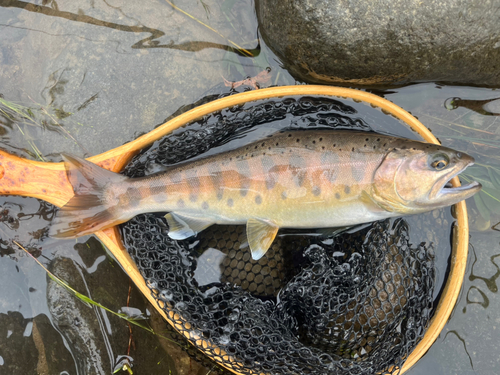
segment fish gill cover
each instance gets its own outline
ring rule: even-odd
[[[241,374],[368,374],[397,372],[424,334],[432,313],[435,278],[432,246],[413,246],[409,241],[409,228],[404,220],[377,222],[360,231],[331,238],[307,236],[281,236],[274,243],[266,256],[257,261],[253,260],[244,245],[246,240],[242,226],[213,226],[190,240],[176,241],[168,237],[168,225],[162,215],[144,213],[121,225],[124,244],[135,261],[158,303],[184,336],[172,334],[178,340],[187,340],[213,361]],[[140,177],[198,155],[257,125],[286,119],[291,127],[327,127],[368,131],[371,127],[355,116],[356,111],[351,107],[333,99],[304,97],[299,99],[290,98],[237,107],[207,116],[161,139],[133,159],[123,173],[130,177]],[[205,362],[196,349],[190,353]],[[206,275],[199,277],[200,269]]]

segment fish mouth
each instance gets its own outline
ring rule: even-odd
[[[453,201],[455,203],[470,197],[480,190],[481,190],[482,186],[479,182],[475,181],[470,182],[464,185],[458,186],[453,186],[451,180],[457,176],[464,171],[467,167],[472,166],[475,162],[471,162],[449,175],[444,177],[439,183],[437,183],[434,190],[436,191],[435,198],[442,200],[445,200],[450,205],[449,201]]]

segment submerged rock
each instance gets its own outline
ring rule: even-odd
[[[93,374],[104,374],[109,373],[112,366],[113,358],[109,358],[108,340],[103,334],[100,324],[103,318],[99,313],[98,309],[86,306],[67,290],[48,278],[47,289],[47,300],[53,323],[62,334],[75,357],[77,368],[84,373]],[[51,271],[64,280],[73,280],[73,287],[85,293],[85,282],[75,276],[80,272],[74,262],[67,258],[57,258],[51,262]],[[75,284],[77,279],[81,285]]]
[[[286,1],[258,0],[256,6],[260,31],[265,41],[282,60],[285,66],[297,79],[312,83],[381,84],[396,84],[421,81],[441,81],[496,86],[500,85],[500,26],[498,19],[500,4],[499,0],[473,1],[448,0],[436,2],[380,0],[376,2],[364,2],[345,0],[294,0]]]

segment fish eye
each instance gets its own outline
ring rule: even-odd
[[[449,159],[444,155],[436,155],[432,160],[430,164],[430,166],[436,170],[442,170],[447,167],[449,163]]]

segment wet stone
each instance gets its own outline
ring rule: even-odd
[[[296,79],[310,83],[332,84],[336,83],[370,85],[427,81],[456,82],[496,86],[500,85],[500,73],[497,66],[491,62],[500,60],[498,13],[500,6],[497,2],[475,0],[465,3],[450,0],[424,3],[384,0],[373,3],[344,3],[334,0],[320,0],[313,2],[305,0],[294,0],[277,3],[271,0],[262,0],[256,3],[260,31],[266,42]],[[469,32],[472,24],[475,32]]]

